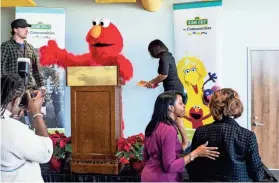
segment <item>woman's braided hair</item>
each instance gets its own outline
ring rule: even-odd
[[[24,94],[25,90],[24,82],[20,76],[17,75],[19,74],[3,74],[1,77],[1,115],[2,117],[4,113],[8,104],[14,100],[15,98],[20,97]]]

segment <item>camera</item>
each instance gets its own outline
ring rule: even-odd
[[[26,85],[28,84],[28,80],[30,72],[30,59],[28,58],[18,58],[17,63],[18,69],[18,73],[20,77],[24,79],[25,86]]]
[[[24,93],[24,94],[21,99],[21,101],[19,105],[19,107],[27,108],[28,106],[28,98],[27,93]],[[31,98],[35,98],[37,95],[38,94],[34,91],[30,91]]]

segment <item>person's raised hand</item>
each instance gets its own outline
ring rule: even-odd
[[[27,91],[28,107],[30,113],[31,111],[32,115],[39,113],[41,113],[41,108],[44,101],[44,97],[42,96],[42,92],[40,91],[32,91],[32,93],[29,91]],[[36,97],[32,97],[32,95],[34,96]]]

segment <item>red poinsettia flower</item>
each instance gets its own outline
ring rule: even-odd
[[[71,155],[72,150],[71,143],[71,137],[66,137],[64,133],[60,133],[57,131],[56,130],[54,134],[49,134],[49,136],[51,139],[53,143],[55,150],[53,153],[53,157],[51,159],[49,163],[51,164],[51,168],[58,171],[60,170],[60,167],[61,161],[66,159],[70,157]]]
[[[50,134],[49,137],[52,138],[60,138],[60,135],[56,134]]]
[[[71,143],[71,137],[68,137],[66,140],[67,143]]]
[[[64,133],[59,133],[59,131],[55,130],[55,133],[50,135],[54,136],[52,137],[61,138],[67,138]]]
[[[118,151],[120,151],[124,150],[125,140],[124,138],[120,138],[117,142],[117,147]]]
[[[52,156],[52,157],[50,161],[51,168],[52,168],[57,171],[59,171],[61,166],[61,161],[56,158],[57,157]]]
[[[127,138],[120,138],[117,142],[117,147],[118,151],[116,155],[120,164],[123,166],[127,165],[125,164],[130,164],[133,169],[135,169],[138,174],[140,174],[141,173],[144,166],[143,163],[143,158],[142,149],[144,142],[144,136],[141,132],[140,134],[131,136]]]
[[[67,143],[67,139],[60,139],[60,140],[59,144],[60,148],[64,148]]]
[[[128,137],[127,140],[129,143],[134,144],[138,141],[137,140],[135,136],[130,136],[132,137]]]
[[[140,133],[137,137],[140,138],[138,139],[144,141],[144,137],[145,138],[144,134]]]
[[[118,152],[119,151],[124,151],[129,152],[131,147],[131,143],[130,143],[125,139],[124,138],[120,138],[117,143]]]
[[[144,136],[141,132],[140,134],[136,135],[136,139],[138,143],[139,142],[141,144],[145,143],[144,142]]]
[[[53,145],[54,147],[59,140],[59,138],[51,138],[51,139],[53,143]]]
[[[129,164],[129,162],[127,158],[123,157],[122,158],[121,157],[119,161],[122,165]]]

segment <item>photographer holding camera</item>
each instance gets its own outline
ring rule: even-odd
[[[41,91],[26,92],[23,79],[17,74],[1,75],[1,177],[0,182],[43,182],[39,163],[47,163],[51,158],[53,151],[53,143],[49,137],[48,132],[41,113],[41,107],[44,99]],[[22,108],[19,106],[21,99],[27,94],[28,110],[33,119],[32,121],[35,132],[29,129],[28,126],[22,123],[16,119],[21,113]]]

